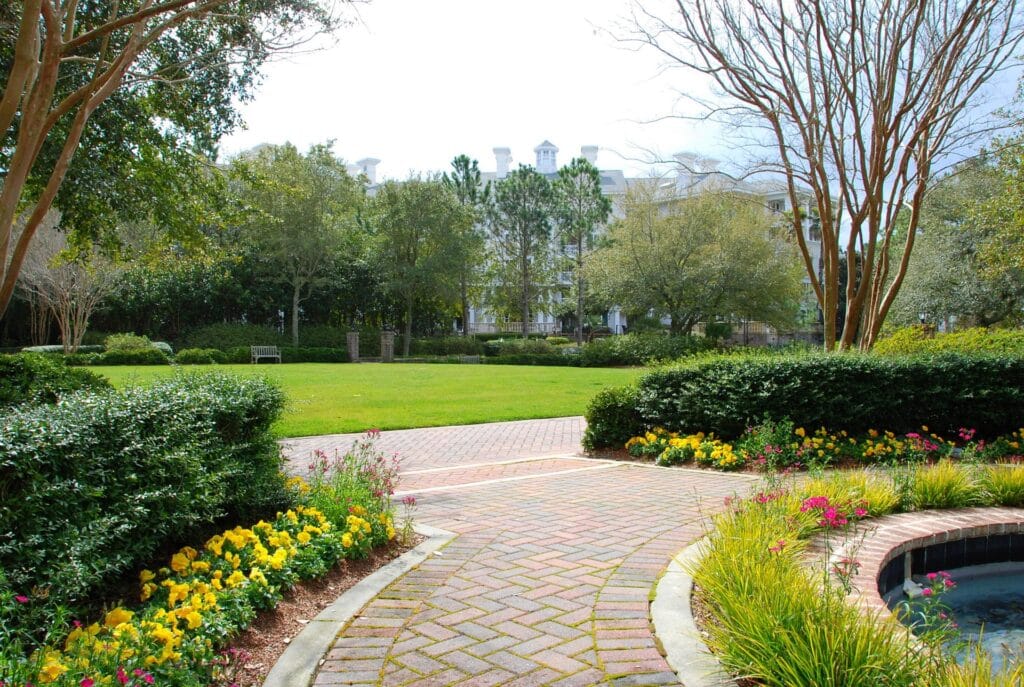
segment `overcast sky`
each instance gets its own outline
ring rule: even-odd
[[[313,143],[336,139],[335,152],[350,163],[365,157],[379,158],[378,178],[404,178],[411,172],[445,171],[453,157],[463,152],[479,160],[483,171],[494,171],[493,147],[511,147],[514,164],[535,162],[533,148],[546,138],[559,147],[559,166],[579,155],[580,145],[600,145],[598,167],[625,170],[629,176],[650,172],[650,160],[684,150],[724,158],[720,137],[680,120],[643,123],[670,114],[678,101],[676,90],[691,86],[678,71],[659,75],[661,62],[653,51],[633,51],[607,34],[624,20],[630,4],[621,0],[375,0],[359,7],[359,22],[338,32],[336,44],[324,51],[298,55],[266,67],[266,77],[254,100],[241,108],[248,127],[224,140],[221,154],[230,155],[260,143],[292,142],[303,149]]]

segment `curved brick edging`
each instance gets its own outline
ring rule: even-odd
[[[850,599],[865,610],[873,612],[888,612],[888,607],[878,591],[878,580],[886,565],[899,556],[914,549],[957,540],[994,535],[1024,533],[1024,508],[965,508],[945,511],[920,511],[887,516],[867,521],[868,529],[862,542],[855,540],[859,545],[855,551],[850,551],[854,545],[848,543],[834,549],[831,562],[846,556],[855,557],[860,563],[860,570],[850,579],[855,590]]]
[[[456,535],[445,530],[417,524],[415,531],[427,539],[362,580],[324,609],[293,639],[265,678],[262,687],[308,687],[324,657],[339,633],[361,609],[391,583],[418,565],[451,541]]]

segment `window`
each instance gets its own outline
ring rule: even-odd
[[[780,213],[784,211],[785,205],[784,200],[772,200],[768,201],[767,206],[770,211],[776,213]]]

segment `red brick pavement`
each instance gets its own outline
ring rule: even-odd
[[[417,521],[458,533],[453,542],[388,587],[342,631],[316,677],[313,685],[519,686],[670,685],[679,684],[657,648],[648,617],[648,595],[672,555],[702,534],[702,517],[722,504],[723,498],[747,490],[751,477],[593,461],[558,459],[412,474],[401,488],[419,485],[440,486],[447,475],[459,488],[418,492]],[[450,451],[437,454],[425,433],[422,456],[411,441],[405,450],[406,465],[458,464],[461,457]],[[521,449],[507,426],[515,424],[532,436],[558,434],[550,420],[549,427],[532,428],[523,423],[501,423],[499,442],[514,454]],[[510,476],[525,479],[466,483],[474,474],[492,480]],[[486,456],[475,450],[463,463],[480,464]],[[553,442],[541,440],[541,456],[549,452]],[[583,469],[564,473],[566,465],[577,465]]]

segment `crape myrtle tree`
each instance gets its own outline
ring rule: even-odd
[[[821,222],[823,273],[820,278],[801,228],[805,213],[792,214],[793,233],[824,318],[824,348],[871,347],[904,280],[917,233],[924,196],[938,164],[966,150],[997,121],[985,109],[985,86],[1009,63],[1023,39],[1019,0],[674,0],[654,11],[652,2],[637,1],[630,39],[658,50],[669,63],[706,76],[718,92],[713,100],[700,99],[705,118],[741,127],[763,152],[762,168],[785,175],[791,207],[800,209],[800,186],[810,187]],[[841,338],[837,339],[836,315],[840,290],[845,290],[847,306]],[[844,283],[840,283],[840,253],[851,263],[859,259],[862,270],[850,270]],[[905,225],[899,215],[909,209]]]
[[[470,289],[478,280],[486,255],[483,224],[491,197],[491,183],[482,184],[477,160],[471,160],[467,155],[459,155],[452,160],[452,171],[442,174],[442,180],[446,187],[453,192],[460,203],[473,213],[474,221],[463,229],[457,238],[464,248],[460,253],[461,260],[457,266],[459,285],[460,311],[463,337],[469,335],[469,312]]]
[[[628,313],[641,315],[651,311],[658,317],[669,316],[671,334],[689,334],[697,322],[736,316],[765,321],[781,329],[794,325],[802,292],[800,263],[790,242],[775,235],[774,221],[762,204],[741,194],[709,190],[687,197],[661,198],[657,182],[633,184],[623,199],[624,218],[614,220],[584,269],[593,294],[604,302],[620,304]]]
[[[573,259],[574,267],[573,272],[576,293],[575,334],[577,345],[583,345],[584,302],[585,290],[584,273],[585,257],[593,245],[596,227],[607,221],[612,209],[611,201],[601,192],[600,173],[596,167],[585,158],[577,158],[559,170],[554,186],[556,220],[562,239],[575,248]]]
[[[492,300],[500,306],[519,312],[523,339],[528,337],[531,313],[542,306],[554,280],[551,245],[552,218],[554,207],[553,189],[547,178],[530,166],[521,166],[496,184],[494,198],[489,214],[489,226],[492,238],[494,285],[496,291]]]
[[[359,216],[365,200],[364,186],[347,173],[347,165],[333,154],[331,143],[312,146],[304,156],[293,145],[263,146],[252,155],[241,155],[231,163],[231,175],[236,180],[238,197],[245,207],[244,235],[257,246],[267,262],[271,277],[289,286],[291,294],[291,328],[293,345],[298,346],[300,304],[331,279],[330,269],[339,255],[349,252],[356,256],[361,250]]]
[[[18,0],[0,5],[0,269],[0,316],[5,312],[29,248],[49,209],[61,209],[64,222],[78,229],[97,229],[98,223],[89,219],[132,209],[132,202],[113,200],[122,196],[154,204],[157,214],[174,215],[189,207],[189,194],[200,175],[195,174],[200,156],[214,157],[216,141],[237,123],[234,101],[247,98],[262,66],[276,51],[287,50],[315,34],[333,29],[339,23],[331,0]],[[23,212],[22,231],[15,235],[15,219]],[[75,156],[82,144],[91,154]],[[62,193],[65,182],[76,192]]]
[[[376,239],[379,263],[384,274],[385,288],[399,299],[402,310],[403,334],[403,356],[409,356],[413,327],[414,306],[418,300],[435,300],[451,304],[458,291],[459,267],[465,265],[468,259],[464,252],[473,248],[461,240],[477,218],[476,211],[462,203],[448,185],[437,178],[412,178],[400,183],[389,181],[379,187],[370,204],[367,222]]]

